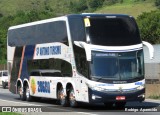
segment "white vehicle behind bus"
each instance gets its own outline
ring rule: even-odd
[[[1,70],[0,73],[0,85],[5,89],[8,85],[8,71],[6,70]]]

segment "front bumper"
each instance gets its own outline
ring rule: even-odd
[[[89,99],[90,103],[99,103],[114,102],[121,102],[136,101],[140,101],[140,102],[144,101],[145,97],[144,95],[145,93],[145,88],[141,90],[136,91],[124,92],[117,92],[119,91],[115,92],[105,92],[93,90],[89,88]],[[123,96],[126,98],[123,100],[116,100],[117,95],[118,96]]]

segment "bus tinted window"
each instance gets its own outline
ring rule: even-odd
[[[28,60],[27,64],[28,68],[28,70],[29,72],[33,70],[40,70],[44,72],[40,72],[42,76],[53,76],[62,77],[60,76],[72,77],[72,67],[70,63],[64,60],[60,59],[42,59],[38,60]],[[47,70],[58,70],[61,72],[47,71]],[[46,70],[46,71],[45,72],[42,70]]]
[[[129,17],[118,17],[116,18],[90,18],[90,22],[91,26],[87,28],[89,29],[89,34],[91,41],[91,43],[97,45],[117,46],[121,46],[128,45],[138,44],[141,43],[140,37],[139,35],[139,31],[135,22],[134,19],[133,19]]]
[[[70,16],[68,17],[69,21],[71,36],[73,41],[85,41],[86,40],[85,29],[83,19],[82,17],[78,16],[74,17]]]
[[[58,77],[62,77],[62,74],[59,72],[45,72],[41,73],[42,75],[43,76],[51,76]]]
[[[89,68],[88,63],[86,59],[85,49],[84,51],[84,49],[79,47],[75,45],[73,46],[74,50],[76,65],[77,69],[79,73],[83,75],[83,76],[88,78],[89,76]]]
[[[29,75],[34,76],[41,76],[39,72],[31,72],[31,74]]]
[[[9,46],[18,46],[31,45],[44,43],[57,42],[61,42],[67,45],[68,45],[68,38],[67,33],[66,22],[64,21],[56,21],[54,22],[44,23],[36,25],[24,27],[23,28],[13,29],[9,30],[8,35],[8,42]]]

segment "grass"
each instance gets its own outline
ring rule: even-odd
[[[154,99],[160,100],[158,99],[160,99],[160,95],[151,95],[147,98]]]
[[[0,112],[0,115],[23,115],[19,113],[9,112]]]
[[[97,10],[96,13],[113,13],[118,14],[116,13],[125,14],[131,15],[135,17],[136,17],[142,13],[143,12],[148,12],[154,10],[156,10],[157,9],[154,4],[154,0],[147,0],[143,2],[142,1],[138,2],[132,2],[135,0],[124,0],[124,2],[123,3],[119,3],[109,6],[105,6]]]

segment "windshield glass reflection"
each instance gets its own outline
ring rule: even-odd
[[[141,77],[144,73],[143,55],[143,51],[141,50],[137,51],[130,52],[116,53],[106,53],[93,51],[92,54],[91,69],[91,73],[92,77],[105,79],[122,80],[132,79],[134,78]]]

